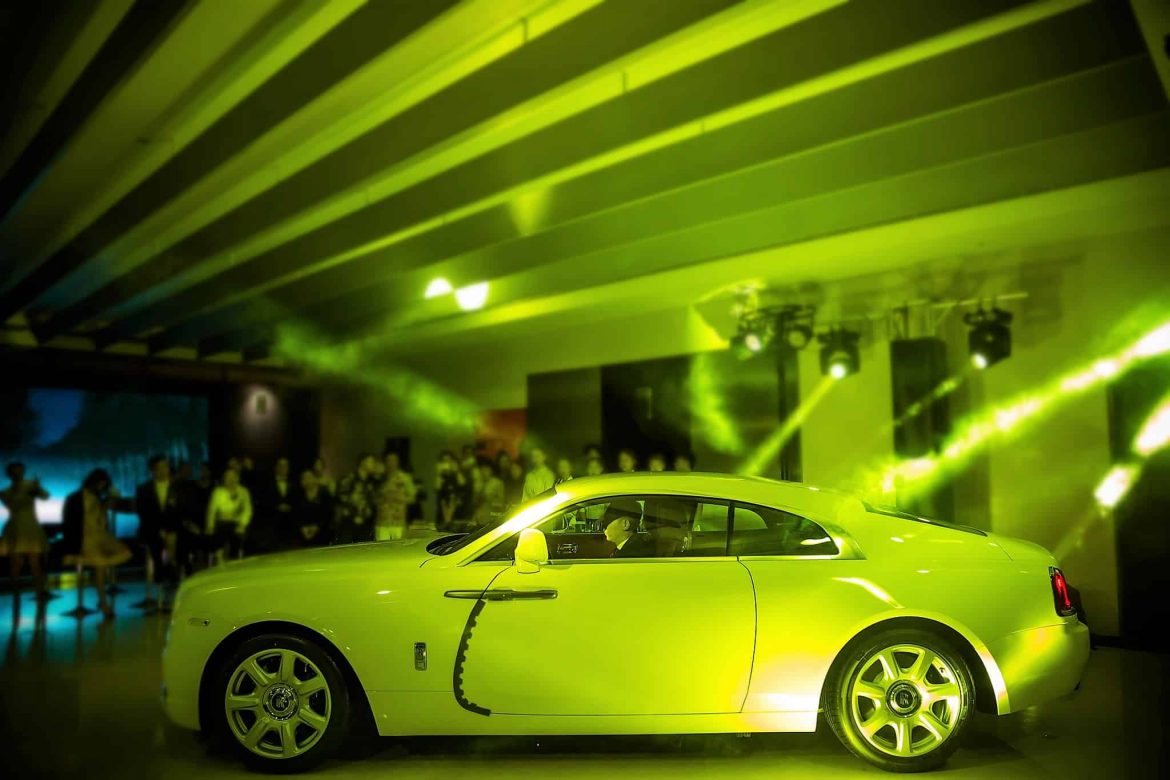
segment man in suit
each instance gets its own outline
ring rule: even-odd
[[[606,539],[616,547],[611,557],[624,558],[649,558],[656,557],[656,548],[654,540],[638,535],[638,529],[642,516],[641,507],[636,500],[623,498],[612,501],[607,507],[602,520]]]
[[[155,455],[148,462],[152,479],[137,486],[135,497],[135,509],[139,517],[138,539],[148,550],[163,579],[173,582],[177,580],[179,558],[178,537],[182,524],[183,503],[181,493],[173,481],[169,461],[163,455]]]
[[[293,523],[294,488],[289,479],[290,463],[288,458],[282,456],[276,460],[271,477],[260,482],[253,488],[256,511],[252,531],[254,535],[252,541],[256,552],[270,552],[279,547],[289,546],[293,543],[296,530]]]

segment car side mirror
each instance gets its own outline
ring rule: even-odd
[[[525,529],[520,533],[515,552],[514,560],[518,572],[522,574],[535,573],[539,571],[542,565],[548,564],[549,559],[548,546],[543,532],[536,529]]]

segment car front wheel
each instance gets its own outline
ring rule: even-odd
[[[350,709],[349,692],[342,674],[331,657],[318,646],[300,637],[272,634],[253,638],[242,643],[223,664],[220,675],[221,724],[225,739],[252,768],[270,772],[286,773],[306,770],[332,753],[345,738],[348,730]]]
[[[885,770],[899,772],[921,772],[941,767],[958,746],[958,738],[974,705],[974,687],[969,670],[960,653],[945,639],[929,632],[917,630],[891,630],[868,638],[851,646],[827,685],[824,712],[835,734],[850,751]]]

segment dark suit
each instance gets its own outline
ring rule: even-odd
[[[160,533],[176,533],[181,529],[185,506],[181,487],[172,480],[168,485],[164,505],[160,505],[155,482],[151,480],[141,484],[137,487],[135,495],[135,508],[139,517],[138,540],[150,548],[156,556],[162,544]]]
[[[648,535],[636,534],[623,545],[615,550],[613,557],[620,558],[651,558],[658,557],[656,544],[653,538]]]
[[[303,491],[298,491],[298,499],[294,507],[293,533],[289,542],[290,546],[297,547],[322,546],[331,543],[334,512],[334,502],[329,492],[321,488],[313,501],[308,500]],[[312,528],[316,529],[312,536],[306,540],[305,530],[312,532]]]
[[[64,503],[62,517],[62,523],[63,537],[61,551],[63,555],[79,555],[81,551],[84,528],[84,518],[85,512],[83,491],[79,489],[67,496]]]
[[[291,482],[286,479],[283,492],[275,477],[268,477],[258,484],[253,491],[254,515],[249,531],[251,545],[256,552],[270,552],[291,542],[294,534],[292,510],[299,488],[295,488]]]

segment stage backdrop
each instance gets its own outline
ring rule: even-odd
[[[195,467],[208,458],[208,398],[201,396],[92,392],[73,389],[22,388],[0,392],[0,460],[4,464],[18,460],[25,464],[28,478],[39,477],[51,499],[38,502],[38,517],[43,524],[59,523],[64,496],[77,489],[89,470],[100,467],[107,469],[121,494],[132,495],[136,484],[148,478],[146,461],[153,454],[164,454],[176,462],[188,461]],[[119,515],[116,531],[120,537],[132,534],[138,522],[134,515]],[[0,528],[7,522],[7,510],[0,504]]]

